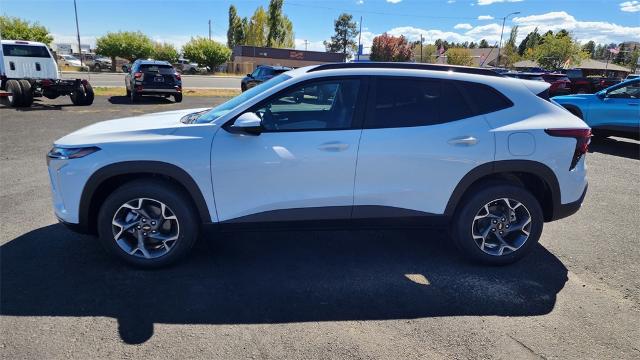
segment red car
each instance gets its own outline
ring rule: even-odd
[[[542,78],[547,82],[551,84],[549,91],[550,95],[552,96],[569,94],[571,91],[571,81],[565,74],[553,73],[542,74]]]

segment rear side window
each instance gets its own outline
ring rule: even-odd
[[[480,115],[498,111],[511,107],[514,104],[510,100],[501,93],[490,86],[484,84],[469,82],[463,82],[456,82],[461,90],[465,93],[467,98],[471,101],[475,109],[475,115]]]
[[[27,57],[46,58],[50,58],[51,56],[46,47],[42,46],[21,45],[17,44],[2,44],[3,54],[6,56]]]
[[[474,112],[454,82],[442,81],[435,79],[398,78],[379,78],[377,81],[375,99],[366,120],[366,127],[371,128],[400,127],[425,126],[444,123],[474,116]]]

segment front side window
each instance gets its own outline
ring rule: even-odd
[[[640,98],[640,81],[634,82],[624,86],[618,88],[608,92],[606,97],[615,98],[625,98],[636,99]]]
[[[262,125],[265,131],[287,131],[345,129],[351,128],[355,111],[360,85],[360,81],[356,79],[341,79],[313,82],[300,86],[296,86],[264,104],[258,106],[255,112],[262,118]]]

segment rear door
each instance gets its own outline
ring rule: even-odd
[[[157,64],[141,64],[139,71],[143,73],[142,83],[144,88],[161,89],[173,89],[176,84],[175,81],[175,69],[171,65]]]
[[[480,164],[493,160],[495,151],[493,136],[487,123],[482,115],[477,115],[459,88],[465,83],[424,78],[409,78],[379,77],[375,82],[374,92],[370,98],[359,148],[354,195],[353,218],[411,216],[443,213],[450,196],[458,182],[472,169]]]

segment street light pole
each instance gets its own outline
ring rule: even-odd
[[[81,48],[81,44],[79,30],[78,18],[77,11],[76,0],[74,0],[75,21],[76,23],[77,35],[78,47],[80,58],[80,62],[82,68],[83,66],[83,60]]]
[[[500,49],[503,37],[504,28],[506,19],[510,16],[520,14],[520,12],[514,12],[509,14],[508,14],[505,16],[503,18],[502,28],[500,37],[500,41],[498,45],[497,62],[498,67],[500,63]]]
[[[358,48],[357,51],[357,61],[359,61],[361,50],[361,42],[362,24],[362,16],[360,17],[359,30]]]

